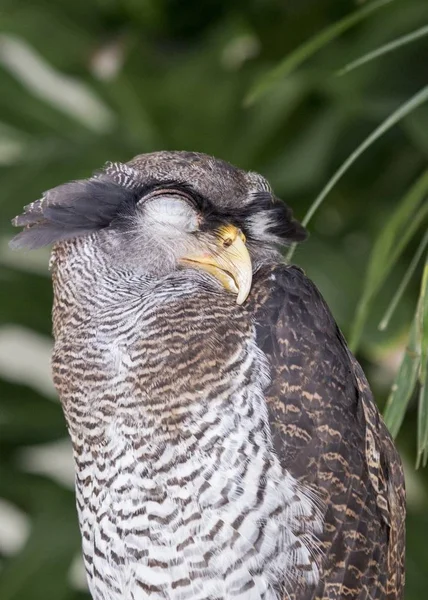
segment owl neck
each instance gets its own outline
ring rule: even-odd
[[[54,381],[63,404],[70,429],[76,436],[93,438],[95,428],[98,436],[106,434],[108,428],[121,423],[122,430],[132,429],[137,421],[155,429],[167,426],[167,436],[185,435],[193,408],[184,417],[180,410],[190,401],[199,410],[204,386],[217,379],[224,365],[239,350],[239,342],[252,339],[253,329],[251,318],[244,307],[238,307],[233,296],[224,291],[221,286],[195,271],[175,272],[163,278],[156,278],[112,267],[92,255],[92,248],[80,247],[77,253],[75,245],[67,244],[55,249],[52,264],[54,288],[54,305],[53,314],[55,345],[53,363]],[[164,405],[165,414],[157,419],[153,406]],[[93,414],[101,427],[93,426]],[[227,353],[224,346],[228,339]]]

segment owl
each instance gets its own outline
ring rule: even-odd
[[[405,493],[402,468],[397,451],[377,409],[362,369],[353,357],[321,294],[300,268],[283,262],[283,246],[304,240],[307,233],[261,175],[241,170],[223,161],[195,152],[161,152],[139,155],[128,163],[109,163],[89,179],[67,183],[48,191],[13,221],[23,229],[11,243],[16,248],[53,244],[50,266],[53,283],[53,379],[61,401],[73,447],[76,475],[76,500],[89,588],[94,600],[400,600],[403,594]]]

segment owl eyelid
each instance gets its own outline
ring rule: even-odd
[[[148,193],[138,200],[138,203],[142,203],[153,199],[159,197],[175,198],[178,200],[183,201],[190,205],[192,208],[196,208],[196,203],[192,196],[184,191],[172,187],[170,188],[157,188]]]
[[[189,200],[187,195],[170,188],[159,188],[144,196],[136,205],[139,205],[146,222],[151,222],[155,223],[159,226],[163,225],[169,228],[174,227],[179,231],[191,233],[198,228],[199,216],[198,211],[194,204]]]

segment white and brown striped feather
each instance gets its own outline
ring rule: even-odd
[[[269,383],[269,364],[257,345],[252,315],[204,275],[175,273],[154,284],[103,264],[93,267],[97,257],[91,237],[59,245],[53,258],[55,349],[53,359],[54,380],[62,401],[75,453],[77,500],[84,554],[91,591],[96,600],[155,598],[201,600],[205,598],[275,600],[299,586],[318,582],[321,556],[317,535],[322,531],[322,508],[313,489],[300,484],[281,464],[273,449],[264,391]]]

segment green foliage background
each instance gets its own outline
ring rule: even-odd
[[[61,0],[2,0],[0,30],[0,542],[0,597],[4,600],[80,600],[89,599],[78,576],[79,539],[69,467],[70,454],[62,412],[48,381],[51,290],[47,268],[48,252],[14,255],[6,247],[13,232],[9,220],[43,191],[68,180],[85,177],[108,160],[127,160],[139,153],[160,149],[190,149],[217,155],[245,169],[257,170],[269,178],[276,191],[302,218],[323,186],[365,138],[396,109],[428,84],[428,35],[339,77],[335,73],[347,64],[386,43],[428,25],[427,0],[390,0],[339,36],[325,35],[316,51],[293,70],[271,71],[297,48],[357,9],[371,4],[349,0]],[[378,323],[403,278],[427,229],[425,184],[428,153],[428,104],[422,104],[371,145],[334,187],[310,224],[311,238],[292,257],[320,287],[345,335],[355,335],[357,307],[366,281],[369,286],[367,320],[362,323],[358,354],[380,405],[383,409],[406,345],[421,288],[422,264],[417,265],[386,331],[379,331]],[[394,401],[390,423],[397,431],[405,408],[402,398],[409,396],[409,406],[397,441],[406,467],[408,494],[408,521],[407,600],[419,600],[428,596],[428,514],[427,510],[428,470],[415,470],[417,431],[420,444],[428,428],[428,400],[421,393],[418,425],[418,367],[407,366],[398,382],[404,394]],[[420,177],[424,178],[418,201],[410,211],[407,193]],[[419,301],[419,325],[426,328],[423,301]],[[422,334],[415,347],[426,358],[426,345]],[[371,251],[377,243],[375,259],[366,278]]]

